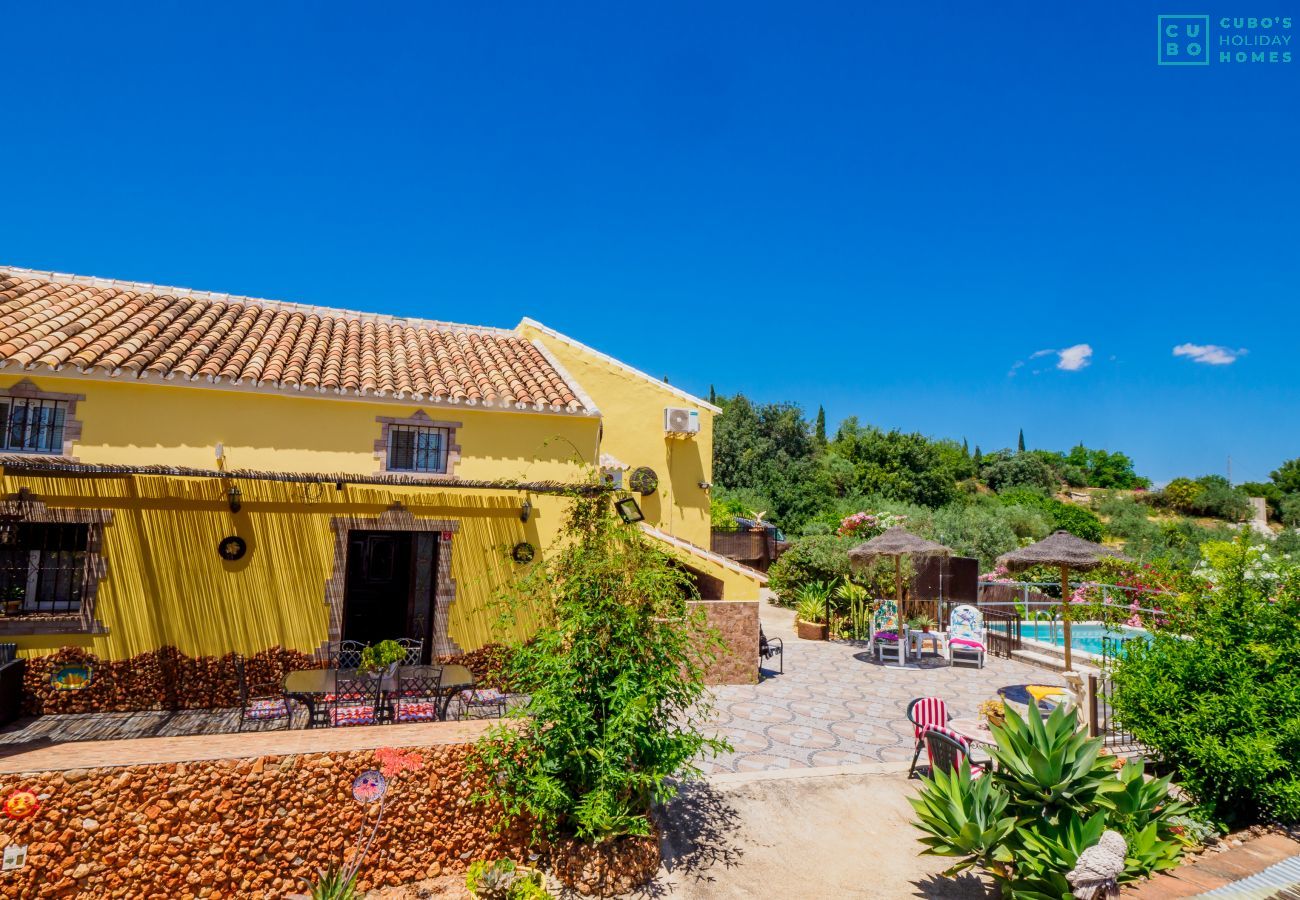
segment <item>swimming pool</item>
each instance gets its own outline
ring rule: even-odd
[[[1151,634],[1143,629],[1127,626],[1108,626],[1097,623],[1071,623],[1071,646],[1076,649],[1097,655],[1101,655],[1103,651],[1103,637],[1111,638],[1112,642],[1133,639],[1151,640]],[[1021,623],[1021,639],[1035,640],[1060,647],[1064,647],[1064,637],[1061,622],[1026,621]]]

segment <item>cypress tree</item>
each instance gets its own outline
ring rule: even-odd
[[[708,398],[710,403],[716,405],[716,393],[714,385],[710,384],[709,391],[709,396]]]
[[[1026,448],[1023,429],[1020,429],[1018,438],[1017,453],[1024,453]]]
[[[976,468],[976,473],[978,477],[980,467],[982,463],[982,453],[980,447],[976,445],[973,456],[973,460]]]
[[[970,456],[968,443],[966,438],[963,437],[962,442],[962,450],[963,456],[968,457]]]
[[[819,405],[818,411],[815,424],[815,438],[818,446],[825,448],[827,444],[826,421],[825,413],[823,407]]]

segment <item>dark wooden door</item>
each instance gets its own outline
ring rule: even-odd
[[[349,545],[342,639],[373,643],[387,639],[407,637],[412,594],[412,532],[354,531],[349,536]]]

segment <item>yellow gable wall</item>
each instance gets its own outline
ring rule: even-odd
[[[519,330],[527,336],[539,340],[592,399],[601,412],[604,426],[600,449],[630,467],[649,466],[660,476],[657,495],[639,498],[647,522],[664,531],[705,549],[710,546],[709,493],[698,485],[712,481],[711,462],[714,413],[705,406],[687,400],[663,384],[633,373],[584,347],[571,343],[526,322]],[[668,438],[662,427],[665,407],[693,408],[700,413],[701,431],[692,438]]]

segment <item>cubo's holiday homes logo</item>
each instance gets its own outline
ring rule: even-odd
[[[1292,62],[1292,43],[1294,35],[1291,16],[1230,16],[1214,17],[1202,14],[1169,14],[1157,16],[1157,64],[1164,66],[1207,66],[1214,64],[1288,64]]]

